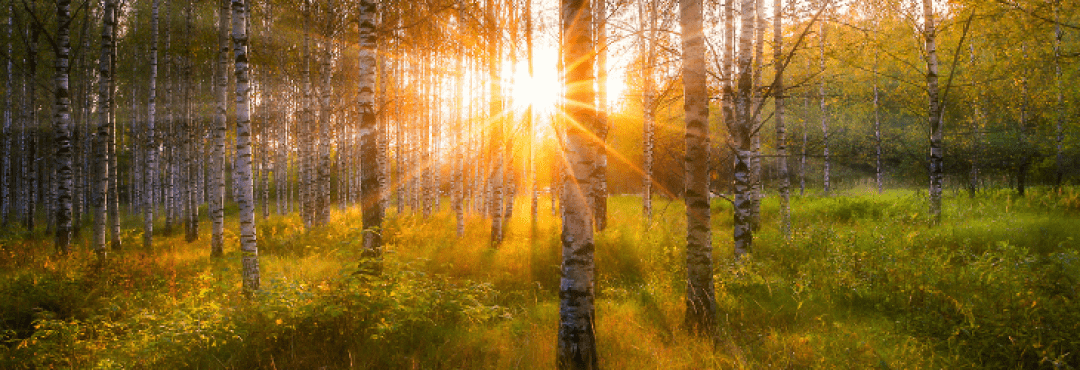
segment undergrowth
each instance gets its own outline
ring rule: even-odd
[[[925,197],[914,191],[865,192],[792,198],[795,233],[790,241],[778,234],[776,198],[766,198],[752,256],[735,265],[731,259],[731,206],[718,199],[712,209],[716,291],[720,324],[717,342],[691,335],[681,328],[685,292],[684,211],[680,203],[657,199],[653,220],[643,220],[638,197],[611,197],[608,229],[596,235],[597,333],[601,363],[608,368],[657,369],[740,368],[951,368],[1054,369],[1080,368],[1080,253],[1074,234],[1080,223],[1080,195],[1075,188],[1033,190],[1024,198],[1002,189],[946,196],[943,222],[930,227]],[[360,273],[360,214],[355,210],[334,213],[330,224],[306,231],[296,216],[273,216],[257,221],[264,288],[252,297],[241,295],[235,217],[226,221],[226,256],[209,258],[208,234],[191,244],[178,235],[158,235],[153,251],[143,251],[137,221],[125,220],[124,245],[103,267],[95,265],[84,234],[70,256],[56,256],[44,230],[3,229],[0,242],[0,368],[222,368],[226,369],[347,368],[552,368],[558,315],[559,224],[544,200],[535,224],[529,222],[527,200],[520,200],[503,244],[492,248],[486,222],[472,215],[458,237],[452,213],[445,209],[426,218],[416,214],[390,214],[383,230],[386,243],[385,269],[377,276]]]

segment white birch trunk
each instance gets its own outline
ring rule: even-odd
[[[774,68],[776,85],[771,89],[774,93],[776,136],[777,166],[779,171],[780,215],[780,225],[781,233],[786,240],[790,241],[792,237],[792,226],[790,204],[790,182],[788,165],[787,132],[784,119],[786,94],[783,75],[784,71],[783,54],[783,0],[774,0],[773,5],[774,12],[773,27]]]
[[[364,230],[362,244],[363,248],[362,256],[370,259],[376,272],[381,269],[382,247],[382,232],[383,210],[378,204],[382,192],[378,177],[379,169],[377,165],[377,146],[378,124],[375,113],[375,108],[377,44],[376,26],[377,4],[374,0],[360,0],[358,17],[359,21],[359,72],[358,77],[359,91],[358,102],[360,113],[361,183],[362,217]]]
[[[108,112],[110,108],[111,101],[113,54],[113,29],[116,25],[116,0],[105,0],[102,22],[102,40],[99,67],[100,72],[98,109],[99,119],[95,149],[94,194],[94,217],[93,248],[98,258],[99,263],[104,261],[106,257],[106,224],[109,181],[109,164],[107,146],[111,140],[109,126],[110,122]]]
[[[73,149],[71,137],[72,125],[70,110],[71,106],[69,73],[70,34],[69,30],[70,18],[70,0],[57,0],[56,4],[57,10],[56,58],[55,65],[56,73],[54,90],[55,98],[54,134],[55,138],[57,186],[56,201],[56,248],[58,252],[65,254],[69,253],[72,234],[72,220],[73,164]]]
[[[824,163],[823,174],[823,191],[827,196],[831,190],[831,165],[829,135],[826,88],[826,79],[825,72],[826,64],[825,55],[827,22],[822,21],[819,26],[819,49],[820,53],[819,66],[820,79],[819,90],[821,124],[823,136],[823,159]],[[822,7],[829,7],[829,0],[823,0]]]
[[[599,369],[595,330],[594,295],[595,264],[594,259],[593,218],[589,210],[588,191],[593,184],[597,151],[595,136],[597,118],[593,105],[596,100],[593,81],[592,9],[588,0],[562,0],[561,28],[563,32],[562,58],[565,69],[567,103],[564,108],[570,121],[578,123],[565,125],[565,154],[567,167],[561,171],[566,187],[560,203],[563,210],[562,237],[562,257],[560,291],[560,314],[557,338],[556,362],[558,369]]]
[[[144,200],[144,231],[143,246],[146,251],[152,251],[153,239],[155,202],[154,192],[156,188],[157,172],[157,160],[158,142],[156,133],[157,99],[158,53],[158,46],[159,8],[161,0],[153,0],[151,24],[151,42],[149,88],[148,94],[146,134],[147,138],[146,163],[146,174],[144,178],[145,185]]]
[[[709,148],[708,105],[709,99],[705,61],[705,36],[702,30],[702,0],[681,0],[679,4],[683,61],[682,72],[684,89],[685,135],[686,160],[685,165],[685,197],[687,224],[686,237],[686,264],[687,276],[685,325],[692,331],[702,336],[716,339],[716,305],[713,275],[711,232],[711,216],[709,200]]]
[[[211,246],[211,256],[222,256],[223,252],[225,181],[225,153],[227,122],[228,71],[230,21],[230,0],[219,0],[218,17],[218,49],[216,78],[215,85],[215,107],[214,126],[212,132],[212,152],[210,158],[210,194],[209,211],[212,225]]]
[[[251,152],[251,126],[249,112],[249,91],[250,87],[248,57],[248,35],[246,22],[247,10],[244,0],[232,0],[232,30],[233,50],[235,57],[236,99],[236,133],[237,137],[236,156],[236,174],[239,185],[239,192],[237,199],[239,210],[240,246],[242,257],[242,275],[244,291],[249,293],[258,290],[260,286],[260,280],[254,209],[254,201]]]
[[[943,149],[942,145],[943,137],[943,128],[940,103],[938,99],[938,62],[935,43],[936,33],[932,4],[932,0],[923,0],[923,12],[924,22],[923,29],[927,58],[927,71],[926,75],[929,104],[928,114],[930,135],[929,154],[929,164],[930,182],[929,189],[930,207],[929,212],[933,223],[941,222],[941,204],[943,173]]]
[[[8,225],[12,207],[12,195],[10,191],[14,174],[12,167],[12,161],[13,153],[12,149],[13,135],[12,131],[13,99],[13,93],[12,82],[14,78],[13,69],[13,49],[12,45],[13,33],[14,2],[8,4],[9,13],[7,19],[7,48],[5,89],[5,102],[2,133],[3,137],[3,153],[0,165],[0,203],[0,225]]]
[[[753,114],[753,67],[751,49],[754,30],[754,13],[750,11],[755,4],[755,0],[741,0],[741,26],[739,40],[738,71],[738,89],[734,98],[734,122],[732,132],[735,146],[734,181],[734,210],[733,233],[735,260],[739,259],[752,251],[753,232],[752,221],[753,200],[751,163],[753,156],[752,146]]]

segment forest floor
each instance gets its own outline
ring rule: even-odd
[[[624,196],[610,198],[609,228],[596,236],[596,325],[601,366],[608,369],[793,368],[851,369],[1080,368],[1080,189],[1074,187],[1061,190],[1035,189],[1022,198],[1007,190],[946,194],[943,223],[929,227],[924,193],[899,189],[882,195],[857,190],[829,197],[811,195],[793,198],[794,238],[786,243],[777,231],[777,197],[766,198],[752,257],[737,266],[731,262],[731,206],[720,199],[712,207],[720,343],[690,335],[682,327],[685,287],[684,212],[680,203],[657,199],[653,221],[642,221],[640,198]],[[542,198],[538,221],[530,226],[528,199],[519,199],[505,244],[489,247],[487,222],[470,217],[463,238],[456,237],[452,215],[446,208],[426,219],[419,215],[389,215],[383,233],[387,242],[385,268],[378,277],[357,273],[361,214],[355,210],[334,213],[330,224],[307,231],[296,215],[258,219],[262,290],[250,298],[241,294],[236,216],[226,222],[226,256],[209,258],[209,222],[202,222],[198,242],[185,243],[182,230],[156,236],[153,252],[141,250],[141,224],[136,217],[124,218],[122,251],[110,252],[108,264],[96,268],[85,228],[72,254],[58,257],[45,230],[0,229],[0,369],[97,368],[354,369],[554,369],[558,309],[559,229],[548,200]]]

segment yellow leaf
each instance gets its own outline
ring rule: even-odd
[[[276,325],[282,325],[283,321],[280,319],[278,319],[275,321]]]

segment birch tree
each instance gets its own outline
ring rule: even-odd
[[[56,248],[58,252],[65,254],[69,252],[70,240],[72,236],[72,195],[74,182],[73,177],[72,160],[73,149],[71,137],[72,130],[70,88],[69,73],[70,36],[69,27],[71,18],[70,11],[70,0],[57,0],[57,21],[55,73],[55,108],[54,123],[56,172],[57,176],[56,233]]]
[[[592,208],[596,229],[601,231],[605,229],[607,222],[607,181],[606,177],[607,151],[607,138],[609,130],[609,120],[607,88],[608,73],[607,68],[607,55],[608,43],[607,32],[608,12],[606,6],[607,0],[596,0],[594,9],[596,13],[595,19],[596,29],[595,27],[596,38],[595,45],[596,51],[597,119],[597,138],[602,142],[596,163],[599,168],[595,171],[596,183],[592,190]]]
[[[826,195],[830,194],[831,186],[831,166],[828,117],[827,105],[826,88],[827,83],[825,75],[826,61],[825,57],[826,43],[826,22],[821,22],[819,26],[819,49],[820,53],[819,64],[819,72],[821,75],[818,94],[819,94],[820,116],[823,138],[823,159],[824,163],[823,174],[823,190]],[[828,8],[830,4],[830,0],[825,0],[821,2],[823,8]]]
[[[211,256],[223,256],[224,208],[225,185],[224,180],[225,145],[227,125],[228,65],[230,21],[230,0],[219,0],[218,15],[218,51],[215,78],[215,105],[214,126],[212,132],[212,152],[210,158],[210,168],[209,211],[212,225],[211,244]]]
[[[150,63],[148,100],[147,108],[146,133],[148,143],[146,157],[146,174],[144,178],[146,191],[144,193],[144,249],[148,251],[152,250],[154,223],[153,225],[155,202],[154,192],[158,175],[157,166],[157,160],[158,144],[156,132],[157,106],[158,49],[159,6],[161,0],[152,0],[151,28]]]
[[[358,102],[360,118],[361,178],[361,198],[363,230],[362,257],[375,259],[376,269],[381,268],[377,265],[382,253],[382,233],[383,209],[379,206],[382,189],[379,180],[379,170],[377,166],[377,146],[378,124],[375,109],[375,105],[377,42],[376,26],[377,4],[374,0],[359,0],[359,72],[358,77],[359,91]]]
[[[939,94],[938,87],[938,59],[936,51],[936,32],[933,13],[932,0],[922,0],[923,12],[923,33],[925,44],[927,69],[926,78],[929,107],[928,112],[930,139],[929,150],[929,191],[930,205],[929,213],[934,223],[939,222],[941,217],[941,204],[943,173],[943,127],[941,113],[941,105],[938,99]]]
[[[705,63],[705,42],[702,27],[702,0],[680,0],[680,18],[683,60],[682,73],[684,87],[685,135],[686,160],[685,165],[685,195],[687,226],[686,264],[687,276],[685,325],[693,331],[704,336],[716,336],[716,305],[712,266],[711,219],[709,200],[709,142],[707,77]]]
[[[562,369],[599,369],[594,322],[594,286],[595,266],[594,261],[593,218],[589,211],[588,191],[593,186],[597,145],[594,138],[597,122],[594,104],[596,98],[593,79],[594,47],[592,40],[592,8],[589,0],[561,0],[562,10],[560,24],[563,36],[561,51],[566,87],[566,116],[569,122],[565,126],[564,154],[566,166],[560,171],[565,185],[560,203],[563,210],[562,235],[562,257],[560,291],[560,314],[557,338],[557,368]]]
[[[785,110],[785,101],[783,49],[783,0],[774,0],[773,5],[774,14],[773,25],[773,40],[775,83],[772,89],[775,93],[774,98],[775,110],[776,144],[780,199],[780,227],[782,235],[789,241],[792,236],[790,201],[790,182],[787,158],[788,155],[786,129],[784,118]]]
[[[97,139],[95,145],[94,198],[94,217],[93,248],[100,262],[104,261],[106,254],[105,240],[107,215],[106,204],[108,199],[109,177],[109,164],[107,146],[111,139],[110,120],[108,112],[112,102],[112,67],[114,35],[113,29],[116,25],[116,0],[104,0],[101,36],[102,34],[101,52],[99,62],[99,86]]]
[[[13,136],[12,132],[13,100],[13,93],[12,82],[14,78],[13,69],[13,49],[12,45],[13,33],[14,3],[10,1],[8,5],[7,28],[7,52],[5,60],[6,72],[5,87],[5,101],[2,134],[3,155],[0,159],[0,194],[0,225],[7,226],[11,212],[11,195],[10,191],[14,174],[12,167],[12,148]]]
[[[643,140],[643,213],[647,222],[652,219],[653,166],[656,123],[655,122],[655,98],[654,73],[653,69],[656,63],[656,29],[657,7],[656,0],[645,0],[639,2],[638,13],[641,31],[639,39],[644,57],[641,70],[642,78]]]
[[[237,142],[236,147],[236,175],[239,185],[237,200],[239,208],[240,246],[242,257],[242,277],[244,290],[249,293],[259,289],[260,281],[254,209],[255,202],[253,190],[251,147],[251,125],[249,111],[249,94],[250,90],[248,55],[247,9],[246,0],[231,0],[232,14],[232,30],[233,50],[235,58],[236,98],[235,105]]]
[[[735,155],[734,172],[734,218],[733,227],[734,251],[736,260],[751,252],[753,236],[752,219],[752,186],[751,161],[753,157],[752,145],[753,125],[753,71],[752,55],[749,51],[751,46],[754,28],[754,14],[751,10],[756,0],[741,0],[742,11],[739,44],[737,90],[734,97],[734,121],[729,129],[733,137]]]

